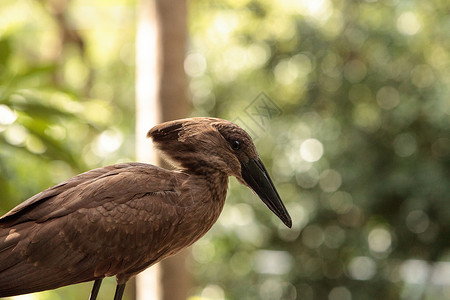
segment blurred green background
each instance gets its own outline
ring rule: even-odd
[[[184,67],[188,77],[193,116],[214,116],[236,121],[253,135],[257,147],[293,219],[293,229],[289,230],[248,190],[232,179],[226,206],[219,221],[207,235],[193,246],[187,265],[194,278],[194,285],[190,293],[191,299],[322,299],[339,300],[362,299],[450,299],[450,5],[444,0],[419,1],[381,0],[351,1],[347,0],[217,1],[193,0],[188,2],[188,48]],[[71,0],[66,7],[56,0],[26,1],[0,1],[0,215],[41,190],[88,169],[118,162],[134,160],[134,99],[136,10],[137,2],[130,0]],[[84,299],[89,293],[91,283],[21,298],[26,299]],[[112,278],[101,292],[107,300],[112,295],[115,283]]]

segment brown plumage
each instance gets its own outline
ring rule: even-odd
[[[118,285],[114,299],[121,299],[127,280],[148,267],[189,246],[206,233],[216,221],[223,207],[226,196],[229,176],[235,176],[239,182],[251,188],[287,226],[291,228],[291,220],[271,180],[259,158],[250,136],[238,126],[230,122],[214,118],[191,118],[164,123],[156,126],[148,132],[148,137],[152,138],[157,148],[178,168],[174,172],[144,163],[125,163],[92,170],[74,177],[34,196],[14,208],[0,219],[0,297],[16,295],[46,290],[77,283],[96,280],[90,297],[95,300],[102,278],[116,275]]]

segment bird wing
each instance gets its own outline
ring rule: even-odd
[[[110,166],[91,170],[73,177],[68,180],[47,189],[37,194],[22,202],[0,218],[0,223],[12,220],[29,211],[38,205],[68,189],[78,186],[80,184],[88,182],[97,178],[103,175],[112,171],[124,168],[129,167],[130,164],[119,164]]]
[[[129,187],[132,187],[136,193],[143,192],[155,192],[163,190],[169,190],[174,187],[169,182],[173,179],[166,170],[152,165],[139,163],[124,163],[91,170],[73,177],[66,181],[45,190],[37,194],[18,205],[0,218],[0,224],[6,224],[9,226],[23,222],[30,221],[34,221],[41,222],[51,218],[59,217],[72,212],[79,208],[86,208],[95,206],[110,199],[116,199],[119,195],[130,194]],[[139,173],[153,177],[150,181],[148,177],[138,177]],[[163,175],[166,180],[160,180],[157,175]],[[127,176],[136,178],[131,179],[127,180]],[[143,180],[147,181],[142,185]],[[134,182],[130,185],[130,180]]]
[[[185,174],[172,172],[150,165],[133,163],[116,165],[94,170],[84,173],[34,196],[8,213],[0,219],[0,296],[14,295],[56,288],[62,286],[126,272],[127,269],[147,264],[163,254],[167,247],[164,239],[171,230],[170,226],[178,224],[190,201],[180,205],[180,193],[177,187],[181,186],[180,179]]]

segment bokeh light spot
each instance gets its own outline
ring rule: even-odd
[[[255,269],[258,273],[267,274],[273,274],[280,275],[288,273],[290,271],[293,259],[289,253],[285,251],[265,250],[258,250],[254,255],[254,261]]]
[[[429,276],[428,275],[430,271],[430,267],[425,261],[413,259],[405,260],[400,267],[400,275],[405,282],[417,284],[422,284],[426,282]]]
[[[393,147],[396,154],[401,157],[407,157],[412,155],[416,151],[417,145],[416,138],[410,133],[402,133],[404,134],[400,134],[394,139],[393,143]]]
[[[350,262],[348,266],[349,272],[352,278],[356,280],[370,280],[376,273],[376,264],[373,259],[366,256],[360,256],[358,257],[354,257]]]
[[[186,56],[184,63],[184,69],[187,75],[191,76],[192,77],[197,77],[203,75],[206,70],[207,65],[205,57],[202,54],[198,53],[191,53]]]
[[[201,293],[201,297],[206,299],[213,300],[221,300],[225,299],[225,295],[224,291],[220,286],[216,285],[208,285],[203,289]]]
[[[343,286],[338,286],[340,287],[334,287],[330,292],[328,296],[328,300],[351,300],[352,298],[351,293],[348,288],[347,288]]]
[[[390,110],[394,108],[399,104],[400,100],[400,99],[398,91],[394,88],[389,86],[385,86],[378,90],[377,94],[376,95],[377,102],[380,108],[387,110]]]
[[[414,210],[409,213],[406,218],[406,224],[409,230],[414,233],[424,233],[429,226],[430,222],[428,215],[423,211],[421,210]]]
[[[47,129],[45,129],[45,134],[46,134],[57,140],[64,140],[62,139],[66,138],[66,128],[60,125],[56,124],[52,125],[49,125]]]
[[[319,174],[316,168],[312,167],[308,169],[297,173],[296,176],[296,180],[299,186],[303,187],[304,188],[313,188],[318,183],[319,179]]]
[[[341,186],[342,180],[340,173],[336,170],[328,169],[323,172],[320,176],[319,183],[320,188],[324,191],[327,192],[334,192]]]
[[[260,299],[263,300],[276,300],[280,299],[283,295],[283,290],[280,281],[275,279],[267,279],[260,285],[259,290]]]
[[[320,227],[316,225],[309,225],[303,230],[302,235],[302,241],[307,247],[312,248],[317,248],[324,242],[325,238],[324,232],[321,227]]]
[[[305,161],[312,162],[318,161],[322,156],[323,154],[323,146],[322,144],[319,140],[311,138],[313,139],[308,139],[303,142],[300,147],[300,152],[301,156]]]
[[[110,129],[103,131],[96,140],[93,145],[93,150],[96,155],[101,156],[111,153],[115,151],[122,145],[123,139],[122,133],[118,130]]]
[[[32,135],[28,135],[26,139],[25,144],[28,150],[33,153],[37,154],[41,154],[45,152],[47,148],[39,137]]]
[[[419,32],[422,26],[417,16],[414,12],[409,11],[403,13],[398,17],[396,27],[397,25],[397,30],[401,33],[407,35],[414,35]]]
[[[348,212],[352,209],[353,205],[353,200],[351,195],[347,192],[341,191],[337,191],[337,192],[330,196],[330,197],[328,202],[331,209],[340,214],[344,214]]]
[[[249,64],[251,68],[256,68],[265,64],[269,58],[271,54],[271,51],[269,46],[265,43],[252,43],[247,49],[247,59]]]
[[[17,118],[17,116],[15,112],[11,110],[8,106],[1,104],[0,105],[0,125],[9,125],[13,123]],[[1,128],[0,126],[0,130],[1,132]]]
[[[419,88],[425,88],[431,86],[435,81],[435,77],[432,69],[429,65],[423,64],[421,65],[415,66],[411,72],[411,80],[413,84]]]
[[[378,107],[374,105],[367,103],[360,103],[356,105],[354,112],[354,120],[357,125],[370,132],[377,130],[380,126],[380,113]]]
[[[204,264],[211,262],[213,260],[215,253],[215,248],[214,244],[209,241],[205,240],[200,240],[192,246],[192,251],[191,251],[193,259],[199,263]]]
[[[23,145],[25,142],[28,132],[26,128],[20,125],[13,124],[12,126],[8,127],[6,131],[5,132],[5,138],[8,143],[12,145],[19,146]]]
[[[309,0],[303,0],[299,1],[301,3],[298,8],[298,11],[304,15],[312,17],[312,19],[317,21],[324,22],[331,16],[332,12],[332,4],[327,0],[317,0],[313,1]]]
[[[391,235],[387,229],[380,227],[378,227],[371,230],[368,236],[368,243],[371,250],[375,252],[385,252],[389,250],[390,250],[392,240]]]
[[[248,274],[251,270],[251,264],[248,263],[251,259],[250,254],[247,252],[238,252],[231,257],[230,262],[230,266],[232,269],[233,273],[235,273],[235,275],[242,276]]]
[[[367,73],[367,68],[363,62],[359,60],[353,60],[349,62],[344,66],[344,75],[347,80],[352,83],[357,83],[363,80]]]

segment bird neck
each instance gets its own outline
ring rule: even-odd
[[[213,200],[218,202],[222,204],[224,203],[226,197],[228,186],[228,176],[221,172],[216,174],[212,174],[208,176],[205,176],[205,179],[208,184],[207,186],[212,196]]]
[[[223,172],[216,169],[208,168],[197,168],[194,170],[185,170],[184,172],[190,175],[191,180],[197,181],[198,185],[196,186],[201,186],[205,197],[207,194],[212,199],[215,204],[219,203],[223,204],[225,200],[228,187],[228,175]]]
[[[222,211],[225,201],[228,187],[228,177],[225,173],[221,172],[216,172],[218,173],[213,173],[201,175],[195,175],[190,178],[194,177],[199,181],[201,188],[198,192],[199,199],[203,202],[202,207],[207,207],[207,209],[202,212],[200,212],[204,209],[199,209],[200,214],[204,216],[198,219],[202,219],[203,232],[200,236],[207,232],[217,220],[219,216]]]

